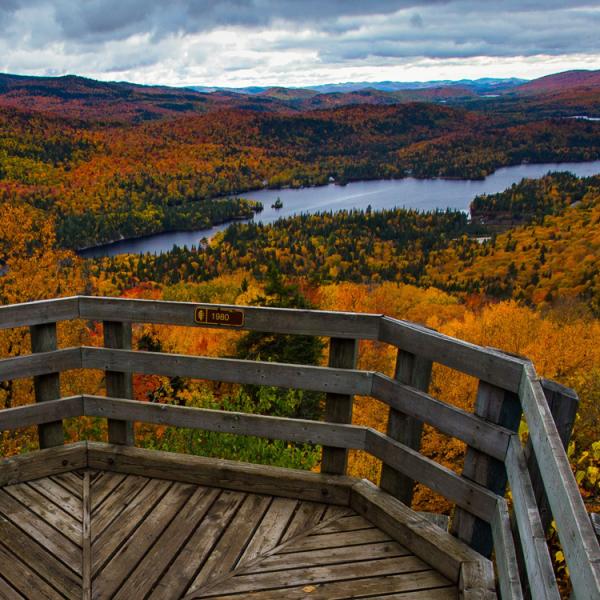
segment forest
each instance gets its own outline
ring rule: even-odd
[[[507,99],[483,110],[466,102],[449,105],[437,103],[355,104],[306,110],[265,109],[271,100],[253,100],[251,106],[234,106],[215,97],[191,110],[163,106],[148,119],[136,109],[120,119],[92,117],[81,106],[42,96],[33,111],[0,101],[0,200],[3,226],[0,232],[0,300],[5,304],[78,294],[374,312],[411,320],[456,337],[532,358],[539,373],[577,390],[581,403],[569,457],[589,510],[600,509],[600,225],[600,176],[578,178],[568,173],[551,173],[537,180],[524,180],[501,193],[474,198],[470,215],[453,210],[426,212],[405,209],[326,212],[283,219],[269,225],[234,222],[262,209],[243,195],[253,189],[324,184],[332,177],[341,184],[350,180],[407,176],[481,178],[502,166],[532,162],[600,159],[600,122],[562,119],[522,98]],[[159,325],[135,325],[133,347],[146,350],[324,364],[328,358],[324,339],[246,334]],[[134,396],[142,401],[314,418],[323,416],[321,396],[273,388],[226,385],[156,376],[134,376]],[[135,432],[140,446],[313,469],[319,468],[320,448],[140,424]],[[194,229],[228,221],[235,221],[212,240],[158,255],[129,255],[83,260],[75,250],[112,240],[172,230]],[[435,365],[430,393],[466,410],[473,410],[476,380]],[[461,471],[465,446],[427,427],[421,451],[455,471]],[[96,323],[77,321],[59,327],[60,346],[102,344],[102,327]],[[386,345],[362,342],[359,368],[392,374],[394,357]],[[62,381],[63,395],[78,390],[103,394],[105,384],[102,372],[67,373]],[[357,397],[354,422],[384,430],[388,412],[373,399]],[[32,402],[33,381],[0,382],[0,407],[8,408]],[[5,457],[38,447],[35,428],[3,433],[0,442]],[[0,331],[0,354],[5,357],[31,352],[26,329]],[[105,440],[106,430],[101,419],[81,418],[68,422],[69,440],[85,435]],[[351,455],[350,474],[378,481],[380,464],[358,452]],[[418,487],[413,507],[444,513],[450,506],[431,491]],[[159,99],[148,91],[137,108],[157,110],[157,103],[186,103],[180,96]],[[104,102],[121,110],[119,88],[109,88]],[[557,570],[565,568],[554,546]],[[0,88],[0,98],[14,93]]]
[[[254,189],[323,185],[333,178],[339,185],[356,180],[414,177],[483,178],[500,167],[530,162],[575,161],[594,160],[600,158],[600,122],[539,116],[534,110],[522,114],[520,119],[443,104],[417,102],[388,105],[354,104],[300,111],[267,111],[216,103],[200,114],[196,111],[151,120],[115,122],[81,118],[81,110],[54,111],[48,95],[38,97],[41,104],[36,111],[1,102],[13,92],[0,90],[0,202],[19,202],[43,211],[54,221],[59,246],[70,249],[79,249],[125,238],[197,227],[249,216],[256,207],[238,198]]]

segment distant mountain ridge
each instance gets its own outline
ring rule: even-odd
[[[475,89],[484,93],[488,91],[498,91],[513,88],[529,81],[525,79],[513,78],[481,78],[473,80],[469,79],[455,80],[440,80],[405,82],[384,81],[376,82],[354,82],[334,83],[297,87],[285,87],[253,86],[236,88],[213,86],[188,86],[188,89],[205,93],[209,93],[217,91],[225,91],[251,95],[264,93],[271,89],[302,90],[311,90],[318,93],[345,93],[368,89],[390,92],[408,90],[416,90],[456,86]]]
[[[560,73],[529,81],[513,78],[483,78],[475,80],[415,82],[376,82],[325,84],[303,88],[274,87],[222,88],[197,86],[192,88],[146,85],[123,82],[104,82],[73,75],[58,77],[46,77],[0,74],[0,107],[53,114],[64,117],[103,122],[136,122],[206,113],[218,110],[232,110],[275,113],[331,109],[355,105],[395,105],[416,102],[454,105],[474,110],[496,111],[511,116],[524,111],[535,112],[544,117],[564,117],[581,115],[600,116],[600,71],[577,71]]]

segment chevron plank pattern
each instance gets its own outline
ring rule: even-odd
[[[62,474],[0,488],[0,599],[44,599],[67,598],[136,600],[213,599],[316,599],[377,598],[411,600],[444,600],[457,598],[456,586],[351,509],[313,502],[227,490],[135,475],[86,471]]]

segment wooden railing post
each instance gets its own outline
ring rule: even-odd
[[[329,367],[354,369],[356,365],[358,352],[358,343],[357,339],[337,338],[331,338],[329,353]],[[353,395],[326,393],[325,422],[344,423],[348,424],[352,422]],[[324,446],[322,454],[321,472],[331,474],[345,474],[347,465],[348,449]]]
[[[514,431],[518,430],[522,411],[518,395],[490,384],[484,381],[480,381],[478,389],[475,410],[475,414],[489,421]],[[467,478],[489,489],[500,496],[504,496],[507,484],[507,474],[503,463],[468,446],[465,457],[462,475]],[[490,557],[493,549],[493,541],[491,528],[489,524],[462,509],[456,508],[449,531],[486,557]]]
[[[56,322],[30,326],[31,348],[33,353],[52,351],[57,349],[57,337]],[[34,377],[34,389],[36,402],[60,399],[60,374],[56,372]],[[49,422],[38,426],[39,449],[47,448],[64,444],[64,433],[62,421]]]
[[[566,451],[569,442],[574,424],[579,403],[579,399],[575,391],[552,381],[543,379],[541,382],[543,390],[563,445]],[[552,515],[536,458],[529,439],[524,450],[535,496],[544,530],[547,531],[552,519]]]
[[[104,321],[104,343],[106,348],[125,349],[131,349],[132,343],[132,328],[130,322]],[[107,396],[112,397],[129,399],[133,398],[131,373],[116,371],[106,371],[105,375]],[[134,445],[134,438],[133,422],[128,421],[116,420],[108,419],[108,432],[109,444]]]
[[[395,379],[403,384],[411,386],[427,393],[430,384],[432,367],[431,361],[399,349],[397,355],[395,371]],[[388,436],[417,451],[420,449],[423,426],[423,421],[404,414],[390,407],[387,431]],[[407,505],[411,506],[414,484],[412,479],[400,473],[385,463],[382,468],[380,487]]]

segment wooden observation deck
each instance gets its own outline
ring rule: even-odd
[[[0,381],[34,377],[36,404],[0,410],[0,430],[38,425],[40,450],[0,461],[0,598],[240,599],[313,599],[377,598],[406,600],[560,598],[543,532],[554,518],[577,600],[600,598],[600,548],[564,453],[578,400],[571,391],[538,378],[529,361],[454,339],[420,326],[381,315],[80,297],[0,307],[0,328],[30,327],[32,354],[0,360]],[[199,327],[221,327],[331,338],[329,367],[321,367],[131,351],[131,323],[166,323]],[[319,422],[132,401],[131,373],[143,373],[326,392],[325,422]],[[133,422],[144,422],[323,445],[321,474],[134,448]],[[474,415],[440,401],[427,393],[433,361],[480,379]],[[424,422],[468,444],[463,474],[454,473],[419,453],[421,429]],[[377,340],[399,348],[395,378],[355,369],[359,339]],[[57,348],[56,322],[77,319],[104,322],[105,347]],[[60,372],[76,369],[105,370],[107,396],[60,396]],[[415,480],[448,498],[455,506],[449,527],[409,508]],[[109,444],[86,441],[65,445],[61,420],[79,416],[108,418]],[[351,424],[353,394],[370,396],[391,408],[387,434]],[[348,449],[364,450],[384,463],[380,487],[345,475]],[[523,417],[531,434],[524,448],[516,431]],[[508,487],[511,493],[511,508],[504,497]]]

